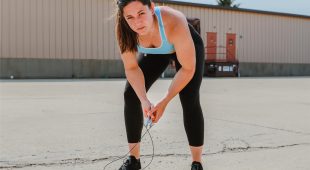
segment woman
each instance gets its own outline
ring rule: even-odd
[[[204,141],[204,121],[199,99],[199,90],[203,76],[204,58],[204,47],[202,39],[192,26],[188,24],[184,15],[178,11],[168,7],[155,7],[154,3],[149,0],[118,0],[118,10],[116,26],[116,32],[127,79],[124,95],[125,104],[124,109],[125,123],[130,155],[126,162],[121,166],[120,170],[132,170],[141,169],[140,160],[140,141],[143,124],[143,116],[152,118],[153,123],[157,123],[162,116],[167,105],[173,97],[179,94],[183,110],[183,114],[184,124],[192,156],[192,170],[202,170],[201,160]],[[152,104],[148,99],[146,93],[154,82],[157,80],[167,67],[171,60],[175,60],[177,72],[167,92],[164,96],[158,103]],[[140,56],[136,59],[137,54]]]

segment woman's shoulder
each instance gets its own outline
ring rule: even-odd
[[[174,29],[178,29],[179,26],[188,25],[184,23],[187,23],[185,15],[181,12],[177,10],[167,6],[158,6],[160,9],[163,22],[165,29],[166,30],[168,39],[172,38],[171,37],[171,34],[176,30]]]
[[[166,26],[168,22],[169,23],[173,25],[179,22],[182,22],[182,20],[184,16],[185,15],[181,12],[177,10],[167,6],[158,6],[156,7],[160,8],[162,19],[163,17],[163,22],[164,22]]]

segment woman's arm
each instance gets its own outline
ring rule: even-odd
[[[173,25],[173,29],[170,33],[169,38],[170,42],[174,44],[178,61],[181,65],[181,67],[174,77],[166,94],[152,109],[150,112],[152,113],[151,116],[154,123],[157,123],[162,116],[167,105],[190,81],[192,79],[195,72],[196,59],[195,54],[195,47],[189,30],[187,21],[185,17],[182,13],[175,11],[175,16],[171,22]]]
[[[143,108],[143,111],[146,117],[147,112],[150,110],[152,105],[148,99],[146,93],[145,85],[145,81],[144,76],[142,71],[138,65],[135,53],[128,52],[124,52],[126,53],[121,54],[122,60],[124,65],[126,77],[128,81],[134,90],[140,101]]]
[[[174,44],[176,52],[177,58],[181,66],[180,70],[177,72],[168,90],[168,91],[163,100],[167,102],[167,103],[175,96],[189,83],[193,76],[195,72],[196,59],[195,54],[195,47],[189,30],[187,21],[185,17],[182,13],[177,13],[176,16],[176,21],[175,19],[176,24],[174,27],[173,31],[171,31],[171,42]]]

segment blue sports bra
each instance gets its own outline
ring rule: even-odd
[[[175,49],[173,44],[169,43],[166,36],[162,19],[160,9],[159,7],[155,7],[155,14],[159,23],[159,28],[161,40],[161,46],[157,48],[147,48],[143,47],[138,44],[137,46],[138,50],[139,53],[152,54],[170,54],[175,52]]]

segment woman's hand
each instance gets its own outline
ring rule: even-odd
[[[152,120],[153,123],[157,123],[162,116],[168,103],[167,101],[163,99],[164,100],[159,101],[155,106],[153,106],[150,112],[151,112],[151,116]]]
[[[150,115],[151,111],[154,106],[149,100],[145,100],[141,102],[142,109],[144,114],[144,117],[148,117]]]

